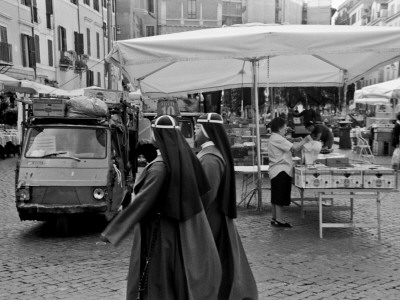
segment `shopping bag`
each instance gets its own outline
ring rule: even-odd
[[[400,163],[400,148],[398,147],[393,151],[392,158],[392,168],[397,171],[398,169],[399,171]]]

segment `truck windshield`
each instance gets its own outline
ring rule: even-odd
[[[42,158],[40,157],[59,159],[70,157],[77,158],[106,158],[106,141],[107,134],[105,129],[87,128],[66,128],[56,127],[58,128],[35,127],[30,130],[26,142],[27,148],[26,146],[25,156],[28,157]],[[53,155],[55,153],[58,155]]]

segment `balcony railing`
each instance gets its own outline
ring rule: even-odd
[[[0,42],[0,61],[6,62],[8,63],[12,63],[12,45],[4,42]]]

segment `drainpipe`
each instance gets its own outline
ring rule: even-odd
[[[107,15],[108,39],[108,54],[111,50],[112,44],[111,40],[112,36],[112,28],[111,24],[112,20],[112,11],[111,0],[108,0],[107,5]],[[108,89],[112,90],[112,86],[111,67],[111,63],[108,63]]]

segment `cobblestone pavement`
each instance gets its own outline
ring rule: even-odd
[[[333,228],[324,229],[324,239],[319,238],[317,211],[307,211],[304,219],[300,217],[299,207],[291,206],[284,210],[288,220],[295,226],[290,229],[270,227],[270,217],[269,194],[267,190],[263,195],[263,206],[260,213],[253,208],[239,208],[239,215],[236,223],[256,279],[261,299],[400,299],[400,240],[399,195],[395,193],[388,195],[382,202],[381,212],[382,220],[382,239],[378,240],[376,229],[356,228]],[[0,299],[12,300],[19,299],[124,299],[128,261],[130,253],[130,241],[125,242],[117,248],[99,243],[99,234],[106,224],[94,218],[72,220],[71,232],[66,236],[60,236],[55,230],[54,224],[47,222],[20,221],[15,208],[14,199],[14,171],[17,158],[8,158],[0,162]],[[372,201],[355,201],[355,221],[375,220],[376,216],[376,204]],[[324,219],[334,222],[348,220],[350,213],[343,211],[331,211],[324,214]],[[389,164],[391,158],[379,156],[378,163]],[[238,177],[238,187],[242,179]]]

